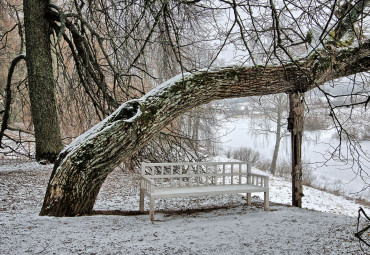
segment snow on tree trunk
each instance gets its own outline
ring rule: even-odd
[[[40,215],[71,216],[91,213],[94,203],[102,184],[109,173],[121,162],[129,158],[143,146],[176,117],[196,106],[218,99],[278,93],[296,90],[297,78],[301,82],[306,80],[305,89],[309,88],[308,79],[295,67],[287,68],[273,67],[269,68],[247,67],[232,67],[209,71],[202,71],[191,74],[187,73],[175,77],[150,92],[142,98],[126,102],[111,115],[75,140],[61,152],[55,164],[49,183]]]

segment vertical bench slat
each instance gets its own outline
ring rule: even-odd
[[[193,179],[193,186],[197,186],[198,184],[198,178],[196,175]],[[194,174],[197,174],[196,165],[194,166],[192,166],[192,170]]]
[[[184,178],[180,177],[180,181],[179,185],[180,187],[183,186],[183,179]],[[183,173],[182,171],[183,167],[184,166],[180,165],[180,169],[179,170],[181,176]]]
[[[161,174],[163,177],[164,173],[164,166],[162,166],[161,169]],[[161,178],[161,183],[162,187],[163,185],[164,180],[163,179],[165,178]]]
[[[242,165],[240,162],[239,167],[239,184],[242,184],[242,177],[241,173]]]
[[[250,163],[247,163],[247,184],[250,184],[248,185],[252,184],[251,175],[251,167]],[[251,193],[247,193],[247,204],[250,205],[251,205]]]
[[[222,182],[224,186],[225,184],[225,176],[226,178],[225,173],[226,166],[227,165],[223,164],[223,169],[222,174],[223,172],[223,176],[222,180],[224,180]]]
[[[208,185],[209,179],[209,175],[208,177],[209,169],[207,164],[206,166],[206,185]]]
[[[233,186],[234,182],[234,165],[235,164],[231,163],[231,183]]]
[[[212,173],[211,178],[211,180],[210,184],[215,185],[216,183],[216,177],[215,173],[217,170],[216,171],[216,167],[215,165],[211,165],[211,175]]]

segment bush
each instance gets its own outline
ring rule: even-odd
[[[314,174],[314,168],[308,164],[307,163],[303,163],[303,170],[302,168],[303,174],[302,179],[303,185],[310,186],[312,187],[313,186],[315,181],[316,181],[316,176]]]
[[[316,179],[316,177],[314,174],[314,169],[308,164],[303,162],[302,167],[302,181],[303,185],[309,186],[313,185]],[[279,162],[278,162],[276,170],[276,176],[278,176],[282,177],[286,179],[291,179],[291,171],[292,167],[290,162],[284,160]]]
[[[283,177],[287,179],[291,179],[291,163],[285,160],[281,160],[283,161],[279,161],[276,167],[276,176],[278,176]]]
[[[325,130],[329,128],[330,126],[330,124],[328,118],[323,118],[323,116],[306,116],[304,120],[304,130],[310,131]]]
[[[261,159],[257,162],[256,167],[261,170],[266,172],[270,172],[271,161],[263,158],[259,158]]]
[[[270,161],[263,158],[260,154],[260,153],[246,147],[240,147],[239,149],[229,150],[225,151],[226,156],[229,158],[237,159],[237,160],[249,162],[255,167],[263,171],[269,171],[270,165]]]
[[[240,147],[239,149],[235,149],[232,153],[232,158],[242,161],[246,161],[251,163],[253,165],[257,165],[257,164],[260,160],[261,157],[259,152],[257,152],[249,148],[245,147]]]
[[[231,158],[233,153],[233,150],[231,149],[227,149],[225,152],[225,154],[227,158]]]

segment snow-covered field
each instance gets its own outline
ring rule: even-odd
[[[362,254],[359,243],[353,234],[356,230],[358,203],[311,188],[305,188],[304,207],[310,209],[298,209],[283,204],[290,204],[290,183],[280,178],[271,178],[271,211],[267,212],[263,211],[262,202],[256,195],[251,207],[247,206],[245,200],[239,195],[159,200],[156,204],[156,221],[152,225],[147,214],[141,216],[138,212],[139,199],[138,192],[138,176],[117,169],[108,177],[98,197],[95,207],[97,215],[68,218],[42,217],[38,216],[46,186],[52,167],[40,165],[34,162],[15,163],[11,162],[0,162],[0,254]],[[370,208],[363,207],[369,213]]]
[[[332,129],[321,131],[305,131],[303,139],[302,158],[304,162],[309,167],[315,179],[314,186],[332,191],[339,192],[350,197],[363,199],[370,202],[370,188],[363,190],[364,187],[370,185],[370,167],[367,165],[361,177],[358,173],[358,166],[350,161],[346,162],[332,159],[328,160],[333,147],[337,146],[339,142],[335,137],[336,131]],[[248,117],[240,118],[229,119],[225,120],[220,131],[222,145],[224,150],[231,149],[237,149],[241,147],[247,147],[260,153],[262,157],[271,162],[275,143],[275,134],[262,132],[258,133],[252,131],[250,120]],[[291,157],[290,140],[290,136],[283,137],[280,145],[279,158],[289,162]],[[361,143],[362,149],[368,153],[370,152],[370,141],[365,141]]]

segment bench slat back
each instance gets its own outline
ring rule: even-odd
[[[148,163],[142,162],[142,175],[155,181],[156,186],[166,187],[187,186],[219,185],[221,185],[250,183],[253,179],[255,182],[259,180],[248,177],[248,173],[250,173],[251,167],[250,163],[246,162],[189,162],[167,163]]]

